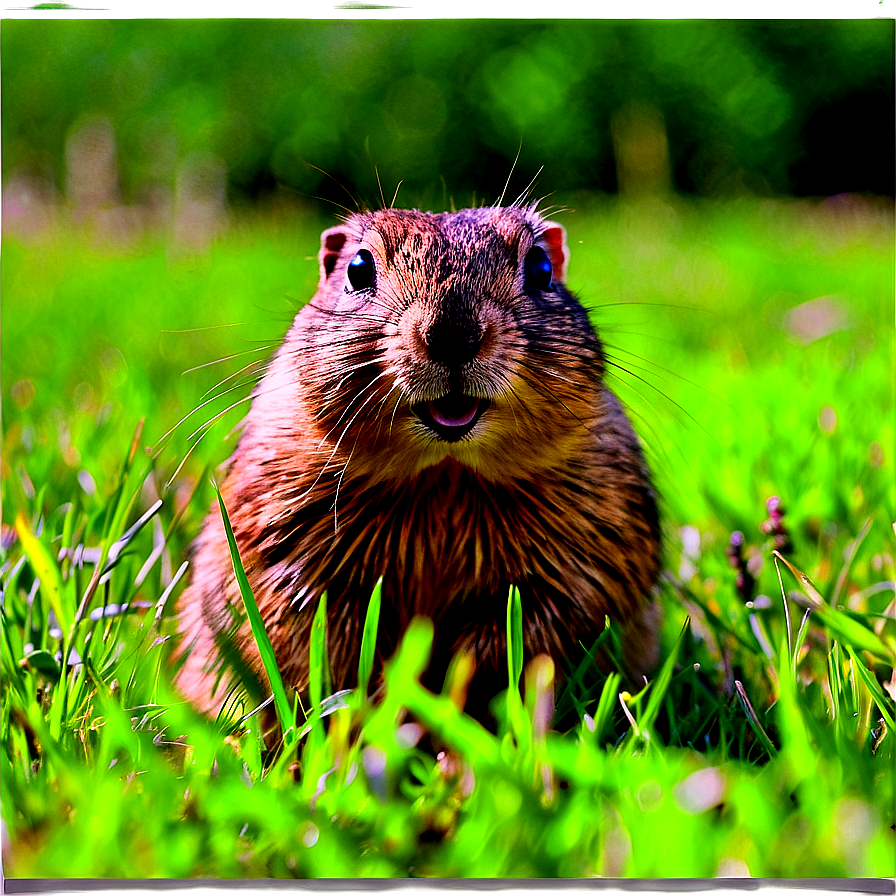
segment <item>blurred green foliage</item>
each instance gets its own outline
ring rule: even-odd
[[[524,183],[545,165],[541,188],[616,190],[624,155],[654,154],[667,187],[713,195],[737,192],[828,194],[844,191],[892,192],[894,22],[885,20],[828,21],[429,21],[162,20],[158,21],[6,21],[1,35],[4,87],[2,148],[4,175],[21,169],[64,185],[66,140],[80,123],[97,115],[111,123],[117,141],[124,198],[132,200],[157,184],[173,186],[180,165],[197,154],[224,162],[231,198],[257,198],[279,187],[353,204],[346,193],[378,204],[377,169],[388,200],[399,181],[412,204],[468,202],[473,195],[496,199],[519,148],[518,177]]]

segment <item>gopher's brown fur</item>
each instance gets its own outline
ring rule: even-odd
[[[452,653],[469,650],[477,668],[471,691],[479,707],[506,685],[505,620],[509,586],[521,588],[526,657],[547,652],[561,669],[603,630],[605,614],[622,623],[630,673],[649,671],[656,661],[655,609],[649,596],[658,574],[660,536],[655,499],[639,444],[619,403],[603,383],[603,348],[583,308],[563,284],[567,259],[564,230],[532,209],[510,206],[436,214],[391,209],[355,214],[322,235],[320,284],[312,301],[300,311],[256,391],[223,488],[237,543],[286,683],[306,688],[310,624],[322,593],[328,593],[328,647],[335,688],[354,685],[366,605],[376,580],[383,578],[378,658],[387,659],[413,615],[423,614],[435,620],[436,644],[430,683],[437,686]],[[196,543],[191,583],[179,601],[183,664],[176,681],[187,697],[208,713],[220,710],[231,683],[224,655],[234,649],[263,682],[265,678],[248,624],[233,628],[234,611],[242,607],[217,506]]]

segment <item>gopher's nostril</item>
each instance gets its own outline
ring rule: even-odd
[[[473,360],[479,352],[483,338],[482,329],[473,322],[437,321],[423,335],[423,340],[429,359],[455,367],[459,367]]]

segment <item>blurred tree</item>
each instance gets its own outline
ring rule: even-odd
[[[783,22],[717,21],[661,22],[571,21],[297,21],[291,20],[7,21],[2,29],[2,146],[4,179],[21,170],[64,188],[66,143],[90,121],[111,122],[123,196],[132,202],[163,187],[173,192],[183,166],[198,155],[224,166],[230,201],[251,201],[283,189],[352,205],[352,197],[378,204],[377,170],[388,201],[401,180],[402,195],[435,205],[496,198],[520,149],[514,184],[524,184],[544,165],[541,190],[667,188],[707,195],[744,192],[812,194],[854,190],[894,194],[893,102],[894,22],[883,20]]]

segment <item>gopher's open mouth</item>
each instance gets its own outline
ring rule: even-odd
[[[457,393],[451,393],[434,401],[415,404],[411,409],[424,424],[443,440],[451,442],[458,440],[470,432],[489,405],[488,400]]]

